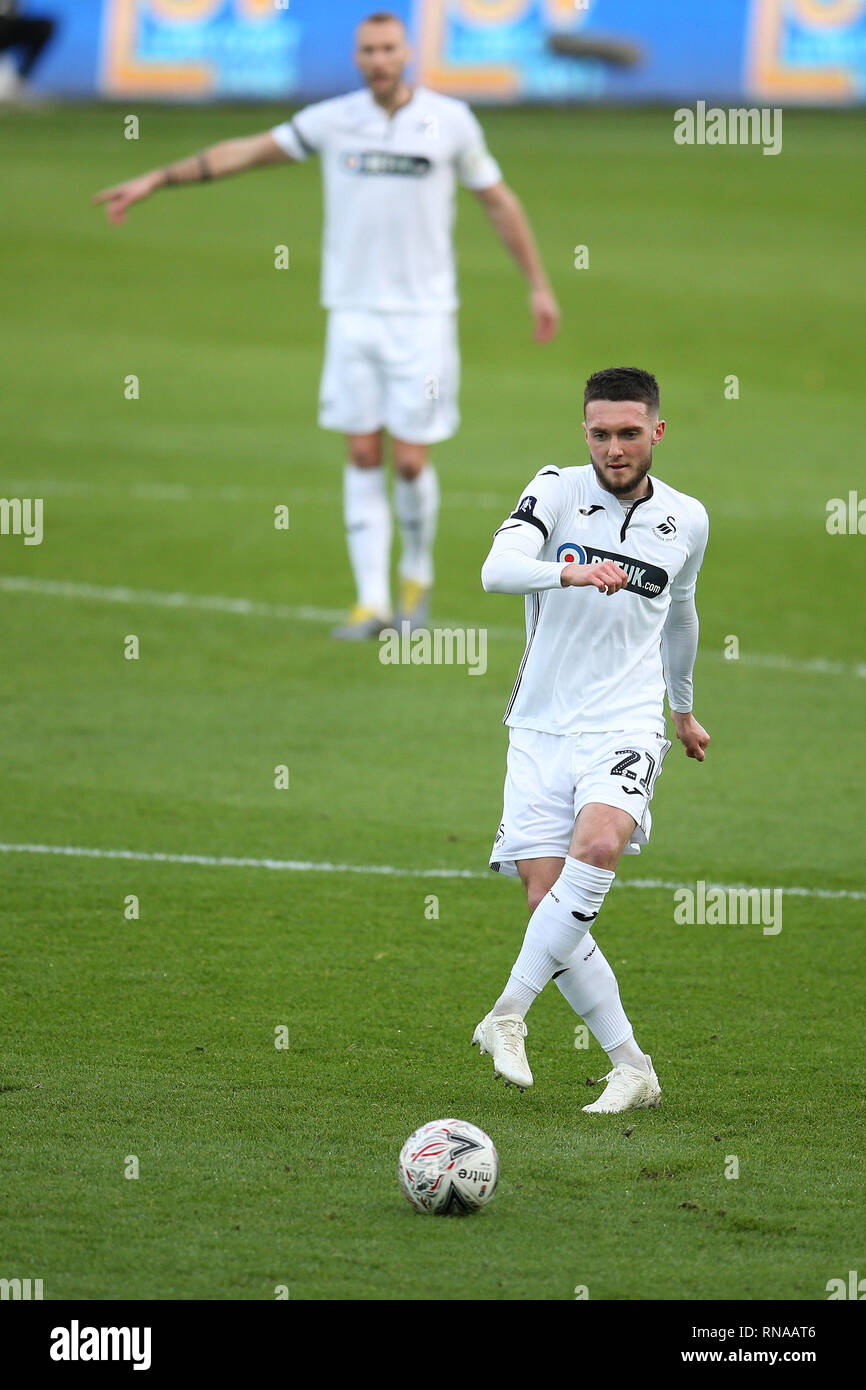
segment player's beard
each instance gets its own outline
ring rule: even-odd
[[[612,479],[605,477],[600,466],[590,457],[598,481],[601,487],[613,495],[618,496],[632,492],[640,485],[651,469],[653,460],[651,447],[646,459],[636,464],[630,469],[628,477],[618,482],[616,476]],[[635,467],[638,471],[634,472]]]
[[[403,80],[402,72],[391,80],[378,82],[371,79],[368,84],[375,101],[381,105],[389,105],[394,100]]]

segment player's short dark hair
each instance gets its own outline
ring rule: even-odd
[[[387,11],[377,11],[368,15],[360,21],[360,25],[372,23],[378,24],[390,22],[396,23],[405,29],[404,21],[397,14]]]
[[[645,404],[649,413],[658,412],[660,404],[660,394],[658,382],[654,375],[642,369],[631,367],[614,367],[593,373],[587,380],[584,391],[584,413],[588,403],[596,400],[615,401],[637,401]]]

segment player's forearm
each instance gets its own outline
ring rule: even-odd
[[[671,712],[674,717],[688,715],[693,707],[693,670],[698,650],[699,622],[694,599],[672,600],[667,619],[663,628],[661,649],[665,680]]]
[[[262,157],[261,143],[257,140],[240,138],[221,142],[207,148],[201,152],[181,159],[153,172],[154,190],[211,181],[239,173],[271,161]]]
[[[527,594],[561,587],[562,564],[540,560],[515,549],[498,549],[494,547],[484,563],[481,574],[482,585],[486,593]]]
[[[485,204],[485,210],[499,238],[520,269],[533,290],[550,290],[550,284],[534,239],[527,217],[519,200],[510,189],[504,188],[495,202]]]

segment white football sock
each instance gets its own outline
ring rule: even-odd
[[[648,1075],[650,1074],[650,1067],[649,1060],[638,1046],[633,1036],[620,1046],[608,1050],[608,1055],[615,1066],[625,1062]]]
[[[383,467],[361,468],[349,463],[344,468],[344,517],[349,555],[356,586],[358,603],[382,615],[391,614],[389,578],[392,523]]]
[[[524,1018],[539,992],[511,975],[505,990],[496,1003],[491,1012],[493,1016],[498,1016],[518,1014]]]
[[[632,1027],[622,1006],[618,984],[612,968],[591,933],[587,933],[565,967],[554,976],[558,988],[577,1014],[581,1017],[615,1066],[625,1061],[641,1070],[648,1072],[644,1054],[635,1042]]]
[[[413,580],[427,587],[433,583],[433,546],[436,533],[439,504],[439,487],[436,469],[428,462],[414,479],[407,479],[397,475],[394,490],[395,510],[401,535],[402,551],[398,569],[401,579]]]
[[[527,927],[523,945],[512,970],[512,977],[538,994],[558,970],[567,964],[599,912],[615,875],[613,871],[596,867],[568,856],[560,876],[535,909]]]

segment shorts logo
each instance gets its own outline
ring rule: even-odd
[[[653,533],[661,539],[668,541],[672,540],[676,534],[677,529],[674,517],[668,516],[665,520],[656,525],[653,529]]]
[[[575,543],[565,543],[558,548],[557,555],[557,562],[583,564],[587,563],[587,555],[585,549],[581,546]]]
[[[416,177],[423,177],[429,174],[433,167],[430,159],[424,156],[403,155],[384,152],[360,152],[358,153],[344,153],[341,158],[341,166],[348,173],[363,175],[394,175]]]

